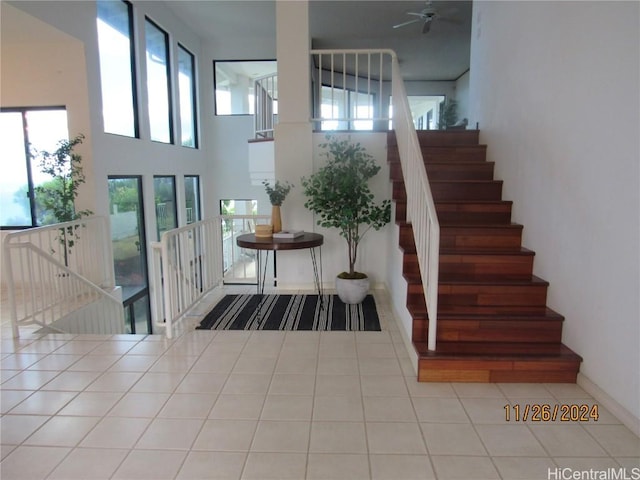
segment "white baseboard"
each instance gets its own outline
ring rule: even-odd
[[[597,400],[599,404],[605,408],[610,412],[632,431],[635,435],[640,436],[640,419],[635,416],[582,373],[578,373],[578,375],[576,383]]]

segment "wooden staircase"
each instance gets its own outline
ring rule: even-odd
[[[437,344],[435,352],[427,349],[428,318],[411,225],[406,222],[406,195],[395,135],[390,131],[388,138],[388,157],[396,211],[396,221],[400,229],[399,244],[404,253],[402,274],[408,283],[407,307],[413,319],[412,340],[419,357],[418,381],[496,382],[575,382],[581,358],[561,343],[563,317],[546,306],[548,283],[532,274],[534,253],[521,245],[523,226],[511,222],[512,202],[502,200],[502,181],[494,180],[494,163],[486,161],[486,146],[479,144],[479,132],[475,130],[454,130],[450,131],[417,131],[438,215],[441,231],[439,267]]]

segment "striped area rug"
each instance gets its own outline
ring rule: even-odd
[[[323,302],[318,301],[319,295],[266,295],[226,295],[205,317],[196,329],[231,330],[313,330],[322,331],[327,330],[350,331],[380,331],[380,324],[373,295],[368,295],[360,305],[348,305],[343,303],[337,295],[323,295]]]

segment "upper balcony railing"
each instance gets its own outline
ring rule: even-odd
[[[269,139],[273,138],[275,125],[277,121],[277,73],[271,74],[255,79],[254,84],[254,126],[256,139]]]
[[[321,130],[388,130],[391,117],[389,102],[392,79],[392,66],[396,54],[391,50],[341,49],[343,50],[311,50],[313,93],[313,108],[312,121],[316,122]]]

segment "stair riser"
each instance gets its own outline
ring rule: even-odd
[[[515,228],[507,228],[501,229],[495,228],[479,229],[466,229],[459,227],[453,227],[441,226],[440,248],[492,248],[519,249],[521,246],[521,240],[522,230]]]
[[[502,181],[480,182],[471,182],[431,182],[431,190],[435,202],[468,200],[466,201],[497,201],[502,199]]]
[[[466,130],[420,130],[416,131],[419,143],[422,145],[434,145],[438,146],[445,145],[476,145],[479,141],[479,131],[468,129]],[[389,132],[387,142],[389,147],[396,147],[398,143],[394,132]]]
[[[428,359],[420,358],[418,368],[418,381],[431,382],[459,382],[530,383],[575,383],[580,363],[571,361],[549,362],[540,361],[534,362],[491,361],[467,360],[450,360]]]
[[[403,182],[394,181],[392,185],[392,199],[395,201],[401,201],[406,202],[407,197],[405,188]]]
[[[522,229],[510,227],[500,228],[479,228],[459,226],[453,226],[441,225],[440,249],[468,248],[489,249],[519,250],[521,246]],[[400,227],[400,246],[406,251],[410,251],[411,246],[415,252],[415,245],[411,225],[403,223]]]
[[[453,321],[438,319],[438,329],[437,341],[477,342],[534,343],[555,343],[561,341],[562,327],[562,322],[524,321]]]
[[[546,304],[547,290],[547,286],[519,286],[503,285],[491,286],[479,285],[457,286],[453,287],[441,284],[439,287],[438,302],[439,307],[444,308],[451,306],[459,307],[470,306],[492,306],[502,307],[507,306],[520,307],[537,306],[544,307]]]
[[[468,162],[486,162],[486,147],[482,145],[478,145],[476,146],[460,146],[444,148],[442,147],[421,147],[422,155],[425,163],[445,163]]]
[[[494,180],[494,164],[489,162],[476,162],[468,164],[456,164],[444,163],[440,164],[434,163],[425,163],[427,174],[430,181],[463,180]]]
[[[441,276],[452,275],[468,275],[474,277],[488,275],[497,277],[502,275],[506,278],[531,278],[533,267],[533,255],[454,255],[440,254],[439,272]]]
[[[441,225],[468,225],[497,224],[511,224],[511,216],[512,202],[506,202],[492,203],[472,202],[456,203],[446,202],[440,202],[435,204],[439,221]]]
[[[406,206],[407,208],[406,202],[399,201],[395,201],[395,218],[396,222],[405,222],[406,220]]]

